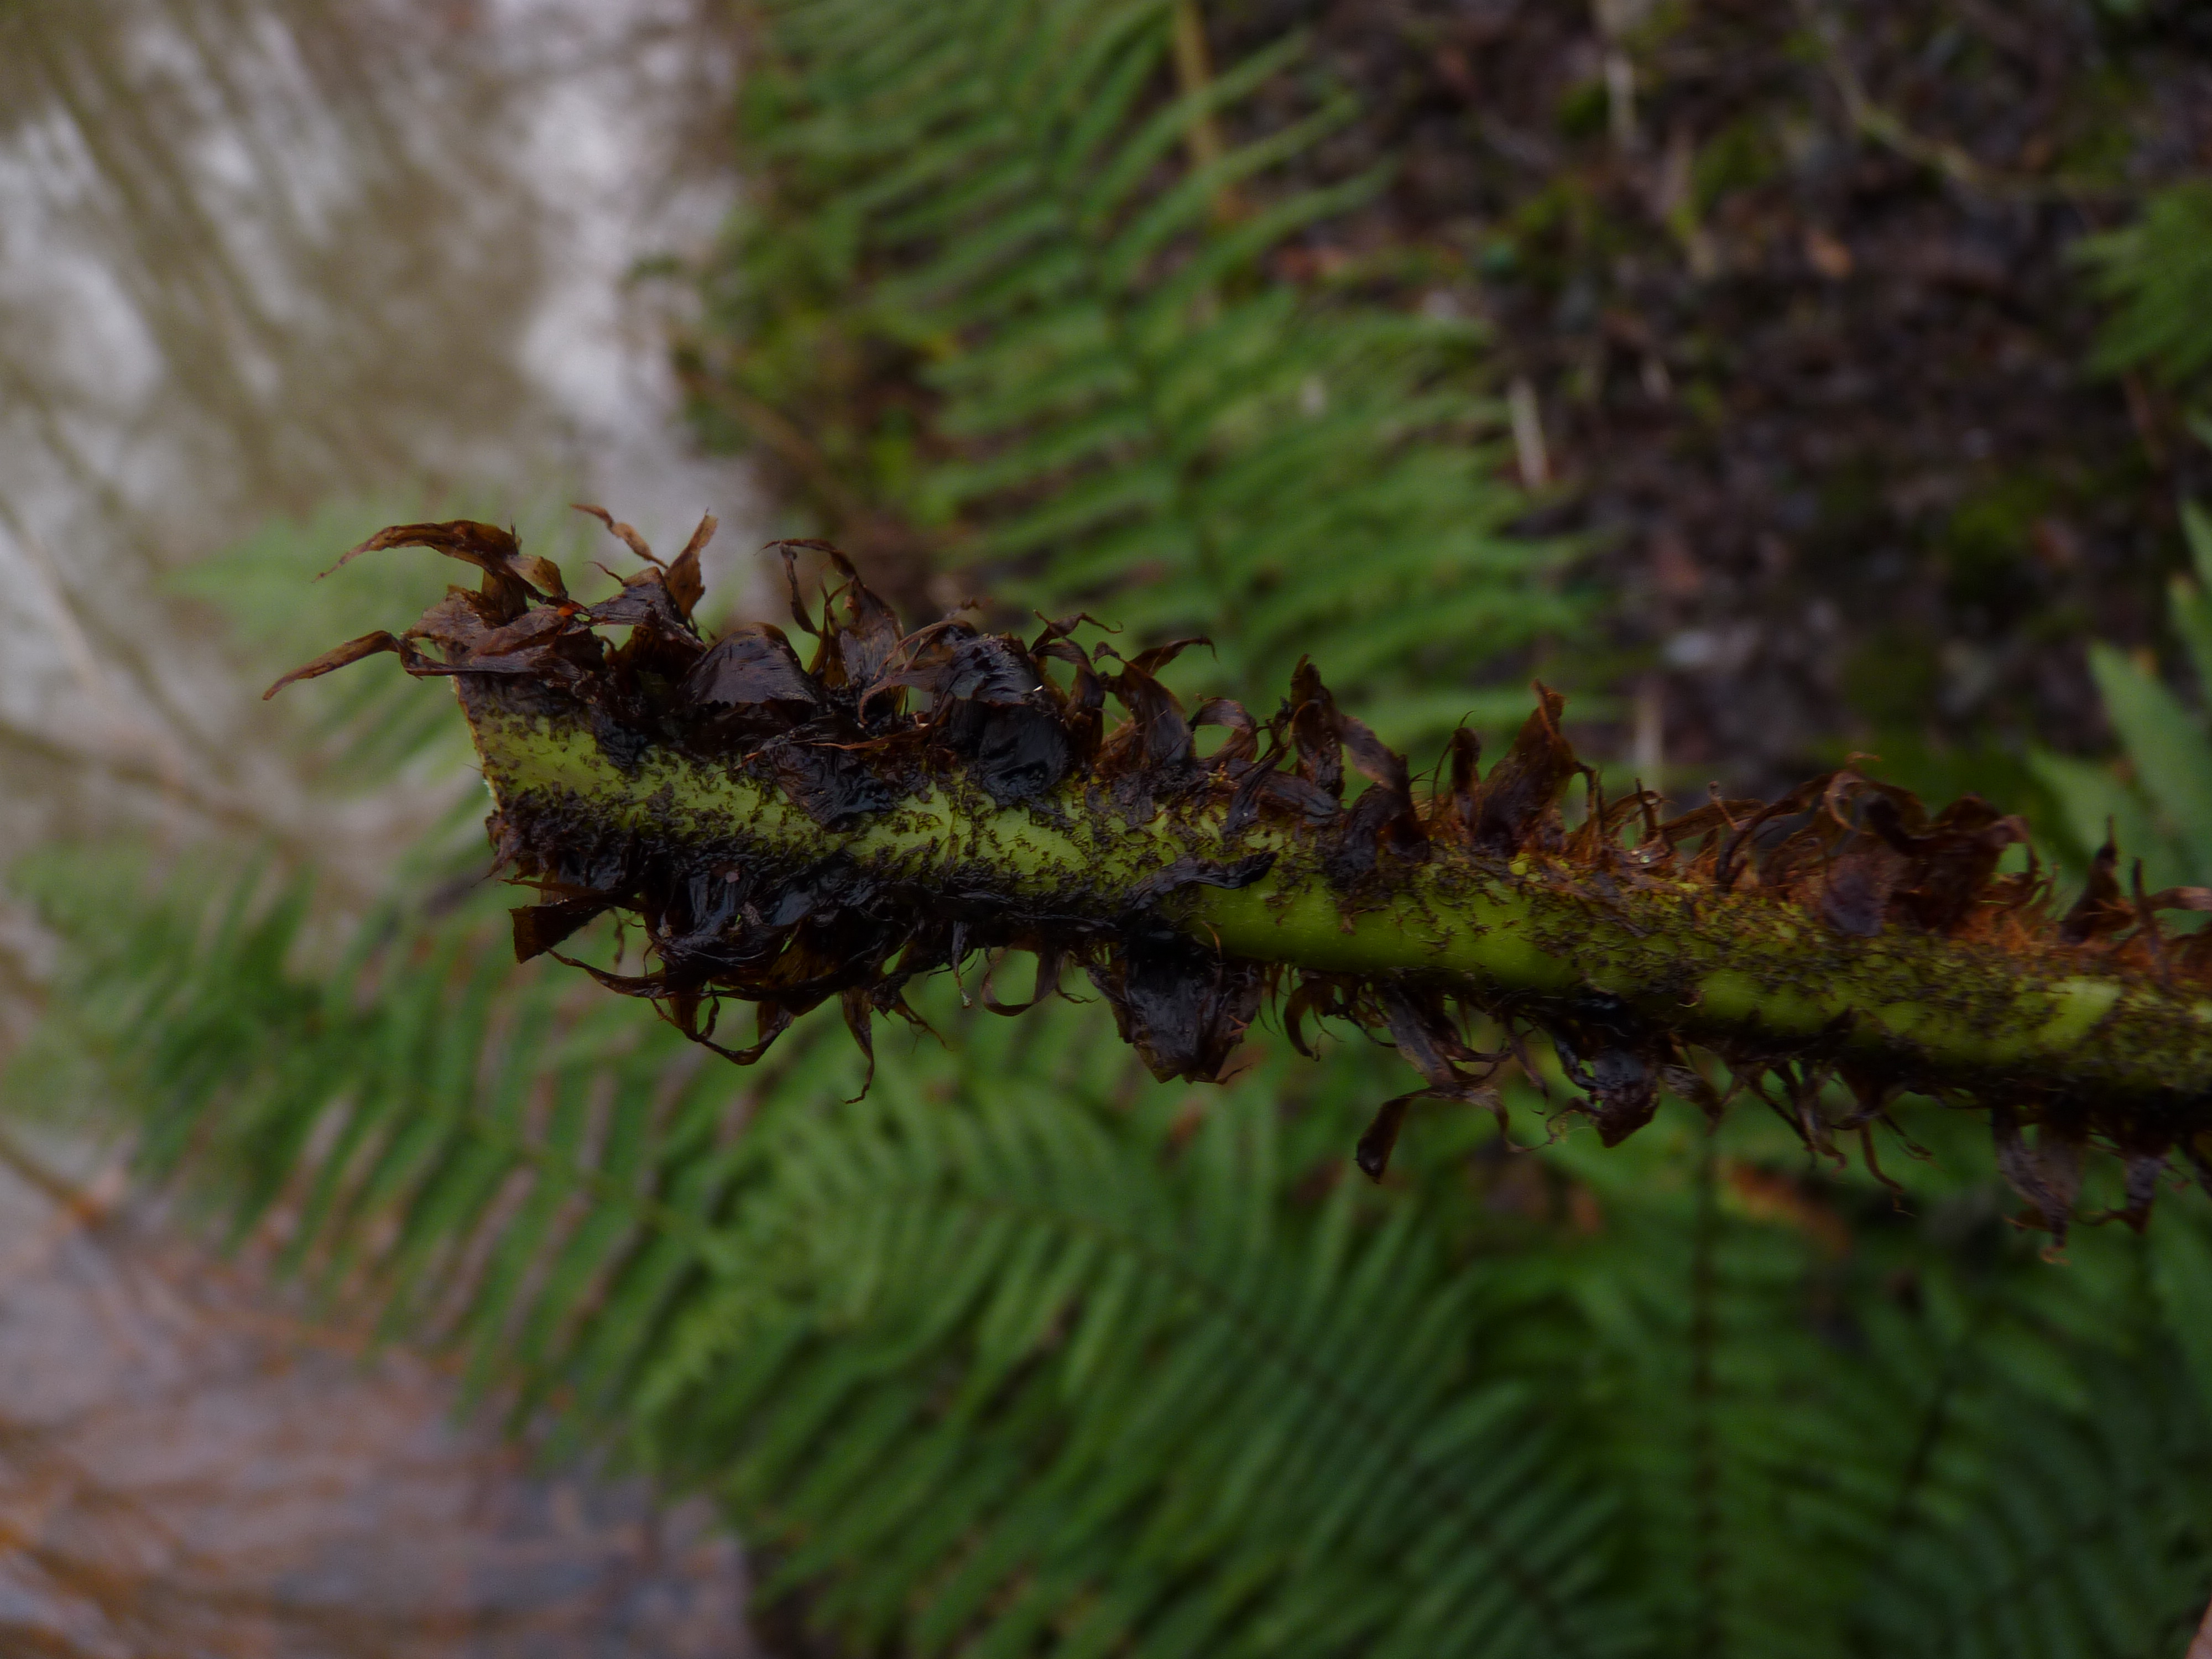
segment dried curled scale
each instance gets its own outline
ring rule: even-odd
[[[1216,1079],[1270,1000],[1302,1052],[1310,1019],[1340,1018],[1395,1045],[1424,1086],[1382,1105],[1356,1156],[1379,1177],[1411,1100],[1427,1094],[1503,1110],[1492,1079],[1546,1038],[1607,1146],[1649,1122],[1663,1085],[1717,1113],[1741,1093],[1764,1102],[1821,1154],[1877,1123],[1906,1091],[1989,1111],[1999,1167],[2043,1224],[2063,1235],[2092,1143],[2126,1161],[2125,1220],[2140,1224],[2173,1158],[2212,1175],[2212,932],[2166,937],[2160,912],[2212,908],[2212,891],[2124,887],[2109,845],[2079,902],[2059,912],[2045,874],[1996,872],[2025,828],[1971,795],[1931,816],[1912,795],[1845,766],[1770,802],[1717,799],[1665,820],[1650,791],[1609,801],[1560,732],[1563,700],[1547,689],[1508,751],[1484,773],[1474,735],[1455,732],[1427,787],[1302,663],[1269,718],[1220,698],[1188,713],[1158,676],[1190,640],[1132,655],[1077,641],[1087,617],[1048,623],[1028,642],[949,617],[908,633],[833,547],[779,543],[805,659],[780,628],[748,623],[708,643],[693,624],[711,518],[665,567],[631,529],[589,507],[645,562],[613,599],[586,607],[507,532],[471,522],[394,526],[353,551],[428,545],[480,569],[404,635],[368,634],[287,677],[280,685],[389,651],[412,673],[454,678],[498,805],[490,826],[503,866],[540,898],[514,914],[518,956],[545,954],[609,909],[642,921],[650,972],[586,970],[740,1064],[756,1060],[798,1015],[834,997],[864,1051],[877,1014],[914,1018],[902,992],[918,976],[1019,950],[1037,957],[1036,998],[1080,965],[1113,1006],[1121,1033],[1159,1077]],[[840,579],[815,608],[801,594],[797,554],[817,553]],[[755,1005],[754,1040],[737,1045],[717,1018],[727,1000]],[[1559,805],[1579,776],[1587,809],[1570,829]],[[1727,1086],[1713,1086],[1692,1054],[1723,1061]],[[1197,726],[1225,734],[1202,754]]]

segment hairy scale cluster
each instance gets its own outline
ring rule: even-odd
[[[708,642],[693,624],[710,518],[672,562],[594,507],[643,562],[613,599],[586,606],[508,532],[471,521],[392,526],[347,554],[421,544],[478,567],[477,589],[454,588],[404,635],[367,634],[271,687],[389,651],[413,674],[455,678],[498,805],[489,824],[501,866],[539,898],[514,913],[518,957],[546,953],[610,910],[643,924],[647,971],[631,975],[575,963],[736,1062],[752,1063],[799,1015],[834,997],[864,1051],[878,1013],[915,1019],[903,993],[917,977],[984,962],[978,995],[1001,1013],[992,972],[1006,951],[1035,954],[1036,1000],[1079,965],[1112,1006],[1121,1033],[1158,1076],[1217,1079],[1269,999],[1302,1052],[1309,1018],[1336,1018],[1390,1041],[1423,1085],[1381,1105],[1357,1158],[1379,1178],[1411,1101],[1429,1095],[1503,1109],[1494,1079],[1545,1037],[1607,1145],[1649,1122],[1663,1085],[1717,1114],[1740,1093],[1764,1101],[1821,1154],[1856,1131],[1877,1174],[1871,1130],[1907,1091],[1989,1110],[2000,1167],[2042,1224],[2063,1236],[2093,1141],[2126,1160],[2125,1219],[2140,1225],[2177,1151],[2204,1175],[2212,1115],[2212,933],[2166,936],[2159,912],[2212,908],[2206,890],[2124,890],[2108,845],[2080,899],[2061,912],[2040,870],[1998,873],[2025,827],[1971,795],[1932,815],[1909,793],[1844,767],[1768,802],[1717,799],[1673,817],[1649,790],[1612,799],[1560,732],[1561,698],[1546,688],[1510,750],[1485,772],[1474,733],[1455,731],[1427,787],[1303,664],[1268,719],[1218,697],[1187,711],[1158,676],[1190,639],[1122,657],[1109,641],[1080,644],[1089,617],[1050,622],[1030,641],[950,617],[910,633],[826,544],[779,543],[806,659],[780,628],[750,623]],[[737,1047],[717,1035],[725,1000],[756,1006],[754,1040]],[[839,579],[811,608],[799,577],[798,554],[818,554]],[[1580,777],[1587,809],[1571,828],[1560,804]]]

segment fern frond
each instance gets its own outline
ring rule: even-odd
[[[2101,335],[2095,362],[2107,370],[2147,368],[2162,380],[2180,389],[2196,386],[2212,366],[2212,313],[2205,301],[2212,288],[2212,185],[2197,179],[2170,186],[2152,194],[2136,223],[2084,240],[2081,252],[2093,267],[2098,286],[2115,308]]]
[[[2199,1443],[2211,1417],[2176,1381],[2177,1333],[2203,1300],[2163,1313],[2151,1304],[2141,1242],[2109,1232],[2078,1236],[2068,1265],[2054,1269],[2004,1227],[1999,1194],[1962,1176],[1974,1154],[1933,1111],[1906,1119],[1938,1159],[1904,1169],[1909,1212],[1865,1176],[1820,1180],[1784,1153],[1795,1138],[1777,1124],[1732,1120],[1717,1130],[1672,1109],[1644,1141],[1606,1153],[1569,1141],[1552,1154],[1590,1193],[1582,1237],[1556,1240],[1528,1264],[1528,1289],[1573,1310],[1534,1358],[1579,1405],[1629,1516],[1630,1577],[1650,1595],[1662,1652],[1864,1656],[1968,1651],[2036,1601],[2038,1574],[2055,1571],[2086,1607],[2100,1602],[2106,1553],[2135,1551],[2142,1534],[2094,1537],[2057,1570],[2044,1564],[2050,1548],[2138,1498],[2162,1542],[2113,1577],[2130,1605],[2096,1614],[2147,1631],[2181,1628],[2202,1609],[2206,1521]],[[2167,1249],[2203,1251],[2203,1206],[2190,1205]],[[2161,1479],[2141,1458],[2164,1438],[2176,1460]],[[2095,1653],[2157,1654],[2154,1640],[2090,1646]],[[2125,1401],[2126,1378],[2142,1376],[2142,1413]],[[2015,1511],[2039,1506],[2048,1524],[2023,1528]],[[1523,1341],[1546,1328],[1525,1316],[1516,1325]],[[2082,1651],[2030,1643],[2024,1652]]]
[[[1204,631],[1218,641],[1215,686],[1248,696],[1281,679],[1301,653],[1325,653],[1360,690],[1385,735],[1415,740],[1448,727],[1427,692],[1576,623],[1581,607],[1556,587],[1561,549],[1503,533],[1522,502],[1498,477],[1496,410],[1468,389],[1481,351],[1478,330],[1261,280],[1272,252],[1371,194],[1379,178],[1282,192],[1228,222],[1212,211],[1224,188],[1273,177],[1348,117],[1343,100],[1320,95],[1304,116],[1228,146],[1207,167],[1178,173],[1175,156],[1195,119],[1238,107],[1300,63],[1301,42],[1290,36],[1176,96],[1166,92],[1170,6],[1158,0],[1105,6],[1066,0],[899,6],[799,0],[771,8],[771,33],[786,78],[773,95],[783,119],[755,137],[781,203],[739,240],[738,283],[754,296],[749,323],[779,353],[781,238],[836,235],[855,288],[842,302],[852,333],[903,343],[936,398],[929,427],[949,447],[890,491],[902,511],[939,526],[950,557],[984,562],[1006,597],[1060,613],[1112,592],[1117,611],[1146,638]],[[754,366],[751,383],[788,398],[791,364],[779,356]],[[1416,640],[1395,626],[1409,613],[1443,622]]]
[[[2124,781],[2100,766],[2040,752],[2030,763],[2057,801],[2078,855],[2087,858],[2114,835],[2128,836],[2153,882],[2212,881],[2212,750],[2201,711],[2187,708],[2158,676],[2110,646],[2091,647],[2091,665],[2108,715],[2136,775]],[[2112,311],[2102,332],[2096,362],[2108,370],[2144,368],[2183,392],[2201,389],[2212,355],[2212,185],[2194,180],[2154,193],[2136,224],[2085,240],[2081,248]],[[2203,694],[2212,685],[2212,520],[2201,503],[2184,499],[2179,511],[2191,574],[2173,575],[2169,586],[2169,620],[2185,648]],[[2203,436],[2202,413],[2191,423]]]
[[[1479,1274],[1452,1274],[1413,1212],[1367,1225],[1357,1192],[1341,1188],[1312,1215],[1282,1204],[1279,1135],[1261,1089],[1225,1096],[1170,1163],[1128,1118],[1000,1052],[978,1069],[998,1086],[932,1101],[907,1066],[887,1068],[866,1102],[787,1127],[774,1171],[740,1220],[741,1255],[781,1277],[735,1279],[702,1297],[672,1346],[677,1364],[644,1390],[664,1458],[690,1459],[705,1444],[738,1489],[774,1505],[794,1578],[830,1571],[848,1589],[828,1609],[880,1639],[907,1621],[932,1651],[1010,1599],[1077,1651],[1273,1653],[1602,1652],[1622,1639],[1600,1595],[1605,1507],[1560,1474],[1559,1449],[1529,1427],[1527,1397],[1481,1364]],[[724,1371],[713,1362],[766,1342],[781,1361]],[[1018,1034],[1058,1048],[1071,1030]],[[1017,1639],[994,1620],[988,1650]]]
[[[1943,1159],[1903,1171],[1925,1224],[1894,1218],[1872,1179],[1807,1180],[1794,1134],[1737,1117],[1715,1139],[1680,1108],[1624,1148],[1571,1136],[1536,1152],[1505,1153],[1474,1120],[1438,1121],[1387,1189],[1327,1178],[1376,1085],[1356,1048],[1315,1069],[1271,1049],[1246,1079],[1199,1097],[1143,1079],[1095,1006],[999,1021],[930,1005],[950,1043],[884,1044],[865,1100],[851,1051],[801,1029],[771,1079],[693,1063],[699,1050],[618,1002],[496,959],[497,930],[480,911],[374,925],[336,967],[319,967],[296,902],[191,878],[81,973],[112,1075],[143,1098],[149,1155],[191,1171],[240,1225],[259,1215],[320,1284],[382,1303],[390,1330],[453,1346],[477,1389],[637,1458],[674,1486],[708,1490],[847,1635],[932,1650],[1437,1656],[1965,1651],[2054,1595],[2074,1616],[2166,1629],[2202,1597],[2206,1381],[2176,1368],[2200,1344],[2212,1259],[2195,1206],[2170,1206],[2147,1238],[2092,1231],[2055,1269],[2008,1231],[1954,1119],[1932,1110],[1911,1127]],[[2144,1652],[2115,1642],[2025,1651]],[[2093,1604],[2106,1573],[2127,1607]],[[79,896],[112,908],[107,876]]]
[[[2206,1539],[2212,1534],[2212,1451],[2201,1411],[2186,1400],[2171,1362],[2135,1359],[2125,1366],[2094,1365],[2084,1410],[2067,1413],[2021,1390],[1991,1392],[1957,1414],[1963,1455],[1936,1472],[1918,1504],[1923,1518],[1899,1535],[1883,1571],[1853,1613],[1862,1651],[1966,1659],[2085,1659],[2177,1652],[2186,1644],[2212,1580],[2205,1567]]]
[[[125,1073],[149,1091],[149,1154],[218,1177],[235,1225],[276,1224],[301,1267],[383,1304],[388,1328],[456,1345],[476,1381],[527,1411],[562,1403],[571,1433],[613,1433],[671,1479],[717,1491],[754,1536],[786,1543],[788,1577],[831,1583],[822,1611],[850,1629],[939,1644],[961,1635],[990,1650],[1048,1629],[1072,1651],[1611,1653],[1625,1628],[1601,1592],[1609,1508],[1532,1419],[1532,1399],[1483,1354],[1484,1276],[1462,1272],[1425,1209],[1379,1217],[1364,1189],[1344,1187],[1317,1205],[1292,1192],[1319,1143],[1278,1120],[1276,1070],[1211,1103],[1194,1132],[1164,1091],[1131,1113],[1115,1039],[1089,1009],[882,1056],[873,1092],[853,1102],[851,1060],[831,1044],[802,1044],[773,1091],[735,1097],[726,1068],[686,1068],[665,1036],[487,957],[474,919],[386,933],[331,975],[301,971],[300,908],[242,884],[205,915],[169,913],[166,946],[102,963],[118,993],[105,1025]],[[1338,1068],[1315,1109],[1336,1125],[1367,1086],[1358,1068]]]
[[[239,1236],[266,1223],[284,1237],[286,1259],[336,1294],[374,1292],[388,1332],[459,1345],[477,1382],[534,1400],[557,1388],[589,1401],[619,1374],[636,1329],[610,1310],[655,1306],[672,1237],[690,1261],[709,1248],[702,1218],[719,1196],[730,1155],[717,1142],[728,1091],[680,1066],[682,1041],[576,1003],[569,986],[514,969],[489,942],[481,907],[428,928],[373,918],[343,960],[317,968],[299,886],[273,893],[251,872],[213,887],[198,873],[88,961],[69,1004],[120,1087],[136,1101],[142,1158],[157,1176],[189,1169]],[[52,905],[71,886],[66,869],[32,876]]]

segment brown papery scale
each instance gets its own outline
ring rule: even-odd
[[[1561,732],[1562,698],[1541,686],[1528,723],[1486,774],[1474,733],[1455,732],[1427,787],[1303,664],[1267,719],[1222,698],[1188,711],[1158,677],[1188,639],[1134,653],[1077,641],[1088,617],[1048,623],[1031,639],[981,632],[955,615],[910,632],[826,544],[779,542],[797,635],[752,622],[707,641],[694,623],[712,519],[665,565],[632,529],[588,507],[643,562],[613,598],[586,606],[507,530],[468,521],[392,526],[349,552],[428,546],[479,569],[402,635],[377,631],[339,647],[270,689],[389,652],[412,674],[454,678],[498,805],[489,823],[501,868],[538,897],[514,914],[517,957],[544,955],[611,910],[643,925],[647,972],[580,968],[738,1064],[756,1061],[798,1016],[835,997],[864,1053],[877,1014],[916,1019],[902,993],[918,977],[1018,950],[1036,957],[1036,1001],[1079,965],[1111,1005],[1122,1035],[1158,1077],[1218,1079],[1266,1005],[1303,1053],[1310,1019],[1342,1019],[1396,1048],[1423,1085],[1381,1105],[1355,1156],[1380,1179],[1411,1102],[1429,1095],[1504,1110],[1495,1079],[1543,1038],[1607,1146],[1649,1122],[1667,1085],[1717,1115],[1739,1094],[1763,1101],[1822,1156],[1856,1133],[1873,1166],[1871,1130],[1905,1091],[1989,1112],[1998,1166],[2039,1223],[2063,1237],[2093,1143],[2125,1160],[2124,1220],[2140,1226],[2175,1155],[2212,1179],[2212,933],[2166,934],[2160,911],[2212,909],[2212,890],[2125,886],[2108,843],[2079,900],[2061,910],[2039,869],[1997,873],[2025,826],[1970,795],[1931,815],[1911,793],[1843,767],[1770,801],[1718,799],[1668,818],[1648,790],[1609,801]],[[729,1000],[755,1006],[753,1040],[728,1037],[718,1016]],[[802,551],[835,573],[817,605],[803,595]],[[1571,828],[1559,804],[1580,778],[1587,809]],[[1225,734],[1202,754],[1195,726]],[[1694,1056],[1722,1061],[1717,1086]]]

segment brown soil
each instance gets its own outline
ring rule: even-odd
[[[2015,758],[2027,743],[2087,750],[2109,741],[2082,661],[2085,636],[2155,641],[2166,574],[2180,564],[2176,491],[2212,487],[2212,466],[2156,388],[2086,371],[2098,310],[2070,250],[2082,234],[2125,221],[2148,186],[2212,165],[2212,12],[2183,0],[1832,4],[1605,0],[1590,9],[1524,0],[1285,1],[1214,8],[1223,57],[1296,21],[1315,27],[1328,64],[1362,94],[1365,114],[1322,159],[1334,172],[1401,155],[1394,187],[1360,223],[1317,235],[1303,257],[1321,261],[1389,248],[1388,281],[1493,320],[1504,372],[1537,391],[1557,499],[1534,523],[1594,538],[1593,578],[1617,601],[1610,647],[1582,678],[1613,683],[1662,714],[1667,758],[1764,792],[1850,744],[1881,748],[1890,772],[1929,790],[1979,786],[2008,804],[2029,793]]]

